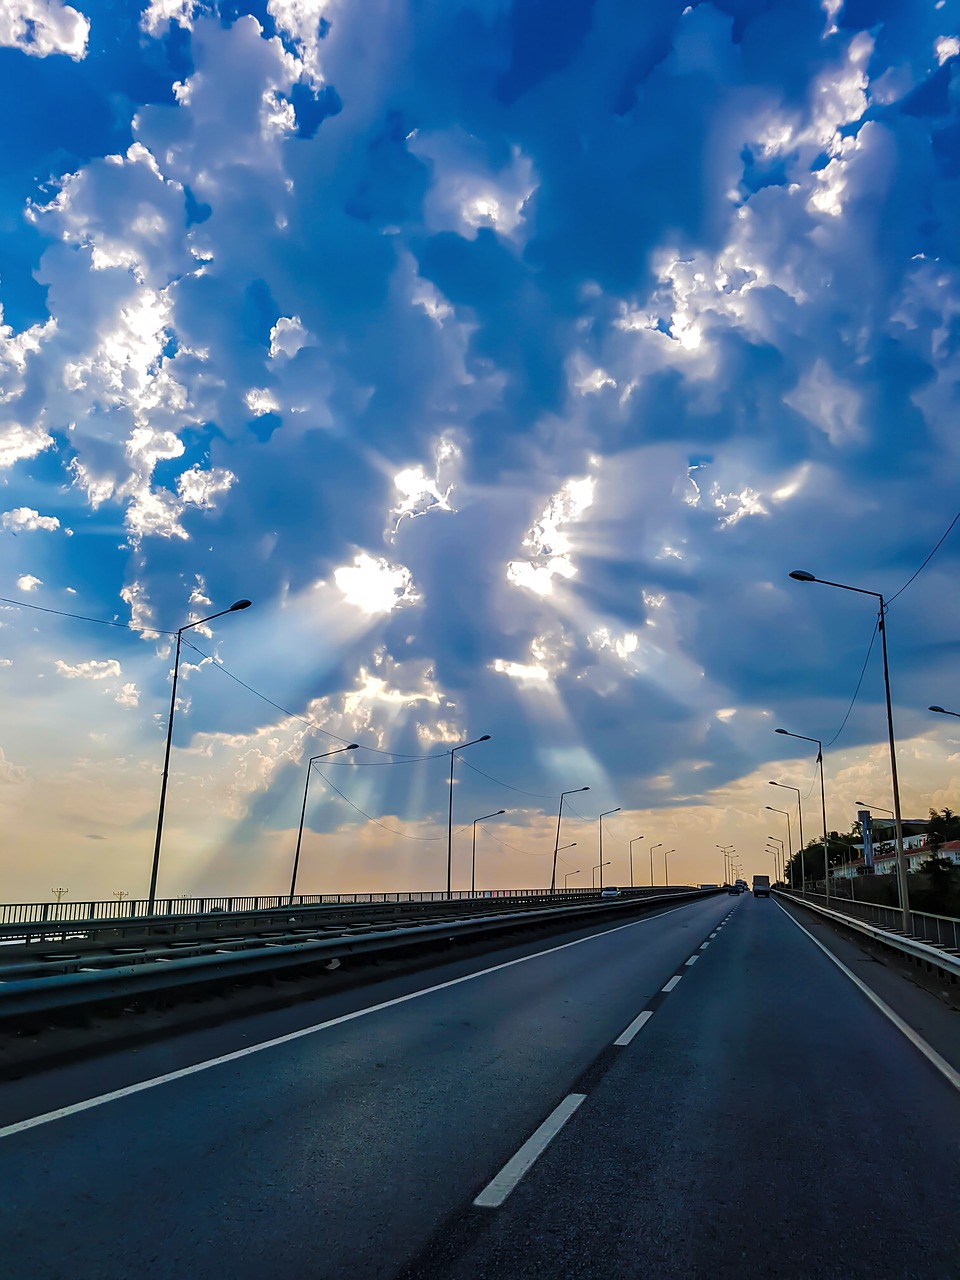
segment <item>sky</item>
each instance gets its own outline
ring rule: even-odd
[[[776,726],[825,741],[828,827],[848,830],[859,800],[892,808],[875,601],[789,578],[795,568],[894,597],[931,553],[960,506],[960,6],[956,0],[619,0],[275,0],[233,3],[0,0],[0,560],[0,899],[145,897],[152,860],[176,629],[248,597],[253,607],[184,633],[159,893],[281,893],[288,883],[309,757],[359,742],[312,772],[299,888],[309,893],[444,887],[450,747],[489,734],[456,757],[453,887],[469,886],[472,819],[506,809],[477,828],[477,882],[486,889],[549,884],[560,791],[590,787],[564,808],[560,873],[587,887],[599,859],[598,813],[603,812],[605,881],[626,883],[632,839],[637,883],[664,879],[687,884],[721,879],[719,844],[735,845],[745,874],[772,870],[764,837],[786,833],[772,779],[802,789],[806,839],[818,833],[813,747],[773,734]],[[960,524],[888,611],[888,643],[905,815],[960,802],[960,721],[928,713],[930,702],[960,711]]]

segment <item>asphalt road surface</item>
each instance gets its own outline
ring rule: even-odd
[[[960,1276],[960,1092],[777,905],[745,897],[714,897],[597,932],[579,931],[419,972],[5,1086],[0,1104],[0,1275],[25,1279],[210,1280],[436,1277],[440,1280],[527,1277],[751,1277],[955,1280]]]

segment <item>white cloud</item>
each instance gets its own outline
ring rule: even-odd
[[[227,469],[214,467],[204,471],[197,464],[183,473],[178,477],[177,485],[180,496],[184,503],[198,506],[203,509],[211,509],[215,505],[214,500],[219,494],[226,493],[236,481],[236,476]]]
[[[91,660],[72,665],[58,659],[55,662],[56,671],[67,679],[84,679],[96,681],[121,676],[121,664],[116,660]]]
[[[54,531],[60,527],[60,522],[57,517],[49,516],[41,516],[38,511],[27,507],[21,507],[4,513],[0,519],[3,528],[16,532],[40,530]]]
[[[299,316],[295,315],[290,317],[280,317],[270,331],[270,341],[269,356],[273,359],[283,358],[290,359],[306,346],[315,345],[315,339],[303,326]]]
[[[552,595],[554,578],[572,579],[577,572],[571,557],[572,542],[570,536],[561,528],[580,519],[593,502],[596,482],[592,476],[568,481],[551,500],[538,521],[523,540],[523,546],[530,551],[530,559],[509,562],[507,568],[507,580],[543,596]]]
[[[193,0],[151,0],[148,6],[141,15],[141,28],[152,36],[161,38],[170,23],[174,23],[187,30],[192,29],[194,19],[200,6]]]
[[[279,403],[270,390],[265,388],[252,388],[246,394],[244,398],[248,409],[256,416],[261,416],[278,411],[280,407]]]
[[[949,59],[960,54],[960,39],[956,36],[942,36],[935,39],[934,46],[938,62],[941,65]]]
[[[36,589],[38,586],[43,585],[42,580],[31,574],[26,574],[17,578],[16,584],[19,589],[25,592],[30,592]]]
[[[352,565],[338,566],[333,575],[335,583],[342,593],[345,601],[367,614],[387,613],[402,604],[415,602],[418,598],[413,588],[412,576],[405,566],[390,565],[384,558],[375,559],[364,552],[355,557]]]
[[[140,695],[135,683],[129,682],[124,684],[116,696],[115,700],[119,705],[132,708],[139,706],[139,699]]]
[[[61,52],[78,61],[85,56],[90,25],[88,19],[76,9],[53,0],[0,0],[0,45],[17,48],[30,55],[42,57]]]
[[[25,427],[17,422],[5,426],[0,424],[0,469],[8,469],[19,461],[32,458],[53,445],[53,438],[41,427]]]

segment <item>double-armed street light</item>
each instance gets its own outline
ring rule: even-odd
[[[602,891],[603,885],[603,880],[602,869],[604,865],[610,865],[609,861],[605,863],[603,860],[603,818],[611,815],[622,810],[618,807],[604,812],[599,815],[599,856],[600,860],[599,864],[600,872],[600,888]]]
[[[772,806],[767,805],[766,809],[780,814],[786,818],[787,826],[787,844],[790,851],[790,858],[792,861],[792,838],[790,816],[788,811],[780,810]]]
[[[595,865],[592,870],[592,887],[596,889],[596,872],[599,868],[601,872],[601,880],[600,887],[602,891],[602,867],[605,865],[611,865],[609,860],[606,862]]]
[[[643,834],[630,840],[629,845],[630,884],[631,888],[635,888],[633,861],[633,844],[645,838]]]
[[[798,809],[800,856],[801,886],[802,895],[806,894],[805,881],[805,871],[804,842],[802,820],[802,802],[800,789],[792,786],[774,781],[770,781],[769,785],[793,791],[797,797]]]
[[[475,895],[475,874],[476,852],[476,828],[478,823],[485,821],[490,818],[503,815],[506,811],[502,809],[495,812],[473,820],[472,847],[471,880],[471,895]]]
[[[909,934],[911,930],[906,858],[904,853],[902,823],[889,673],[886,631],[886,604],[882,593],[867,590],[818,578],[806,571],[794,570],[789,575],[792,579],[802,582],[814,582],[874,598],[879,603],[878,626],[882,641],[882,652],[890,760],[898,873],[901,897],[902,925],[904,932]],[[827,890],[829,890],[829,868],[825,865]],[[825,857],[826,862],[826,825],[824,821]],[[822,779],[822,750],[821,746],[821,783]]]
[[[450,751],[450,762],[448,816],[447,863],[447,874],[446,897],[449,901],[452,896],[452,836],[453,814],[454,769],[456,752],[481,742],[489,741],[492,735],[486,734],[478,738],[455,746]]]
[[[575,794],[590,790],[589,786],[582,787],[561,792],[559,804],[558,816],[550,891],[555,893],[556,885],[556,870],[557,858],[559,850],[559,842],[564,798],[570,794]]]
[[[179,671],[182,635],[185,631],[199,626],[230,613],[244,610],[250,607],[251,601],[247,599],[239,599],[227,609],[183,625],[176,632],[176,643],[171,696],[170,712],[168,722],[154,852],[147,908],[147,914],[154,914],[166,796],[168,781],[177,688]]]
[[[311,757],[308,761],[303,800],[299,824],[288,905],[293,905],[293,899],[295,894],[302,840],[310,777],[313,766],[316,761],[347,751],[359,749],[359,744],[354,743]]]

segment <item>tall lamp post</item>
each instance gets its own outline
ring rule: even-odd
[[[731,883],[730,874],[728,867],[728,861],[732,853],[736,851],[734,846],[721,846],[717,844],[716,847],[724,854],[724,883]]]
[[[668,877],[668,865],[667,861],[668,855],[676,851],[675,849],[668,849],[663,851],[664,869],[664,887],[667,887],[669,882]]]
[[[658,842],[649,848],[650,864],[650,875],[651,887],[655,887],[654,868],[654,850],[664,847],[662,842]]]
[[[802,809],[801,792],[799,788],[794,787],[774,781],[772,781],[768,784],[784,789],[788,789],[796,793],[798,806],[799,831],[801,882],[801,891],[805,896],[805,874],[804,843],[802,821]]]
[[[609,865],[609,861],[604,864],[603,857],[603,818],[611,815],[622,810],[618,807],[604,812],[599,815],[599,846],[600,888],[602,891],[603,885],[603,880],[602,869],[604,865]]]
[[[885,616],[886,604],[882,594],[848,585],[821,579],[805,571],[794,570],[789,575],[792,579],[802,582],[813,582],[872,597],[879,602],[878,626],[881,634],[886,706],[894,814],[898,873],[901,891],[902,926],[905,933],[909,935],[911,930],[906,858],[904,853],[902,823],[889,673]],[[821,746],[821,783],[822,779],[822,750]],[[829,890],[829,872],[827,871],[827,886]]]
[[[596,888],[596,872],[599,868],[601,872],[601,882],[600,887],[602,891],[602,869],[603,865],[611,865],[609,860],[605,863],[600,863],[593,867],[592,872],[592,887]]]
[[[454,770],[456,752],[478,743],[490,740],[491,735],[486,734],[476,739],[454,746],[450,751],[450,766],[448,812],[447,868],[447,876],[446,897],[449,901],[452,896],[452,832],[453,810]]]
[[[816,738],[796,734],[781,728],[776,728],[775,733],[814,743],[818,746],[818,752],[817,761],[819,765],[820,779],[824,858],[825,864],[825,896],[829,907],[830,887],[829,856],[828,847],[827,824],[825,806],[824,766],[822,741]]]
[[[766,805],[767,810],[779,813],[786,818],[787,826],[787,845],[790,852],[790,859],[787,861],[792,861],[793,856],[792,847],[792,838],[790,816],[788,811],[780,810],[772,806]],[[784,869],[784,878],[785,874],[786,863]]]
[[[556,871],[557,857],[559,850],[559,843],[563,804],[564,798],[568,795],[588,791],[590,786],[582,787],[561,792],[559,805],[557,826],[550,891],[555,893],[556,885]]]
[[[633,856],[633,844],[645,838],[643,834],[630,840],[629,845],[630,879],[630,884],[631,888],[635,887],[634,877]]]
[[[775,857],[782,859],[783,855],[784,842],[776,837],[768,836],[768,850],[774,853]],[[778,864],[777,869],[777,875],[780,879],[780,870]]]
[[[577,842],[575,841],[565,846],[561,846],[557,853],[559,854],[571,848],[577,847]],[[566,890],[566,882],[567,876],[571,873],[567,872],[565,876],[565,883],[564,887]],[[566,863],[565,860],[559,859],[565,865],[569,867],[569,863]]]
[[[475,872],[476,850],[476,830],[477,824],[495,816],[501,816],[507,811],[501,810],[473,820],[471,878],[471,895],[475,895]]]
[[[564,876],[564,889],[566,892],[567,886],[567,882],[570,877],[580,874],[580,870],[573,870],[568,872]]]
[[[170,707],[155,842],[147,909],[147,914],[153,914],[155,908],[156,894],[166,796],[168,781],[174,717],[175,711],[182,636],[185,631],[196,627],[230,613],[250,608],[251,600],[242,599],[235,602],[227,609],[186,624],[177,630],[177,634]]]
[[[311,757],[308,761],[303,800],[298,831],[295,855],[293,865],[289,901],[289,905],[293,906],[301,848],[309,784],[312,768],[316,761],[343,752],[358,749],[359,744],[350,744],[343,747]]]

